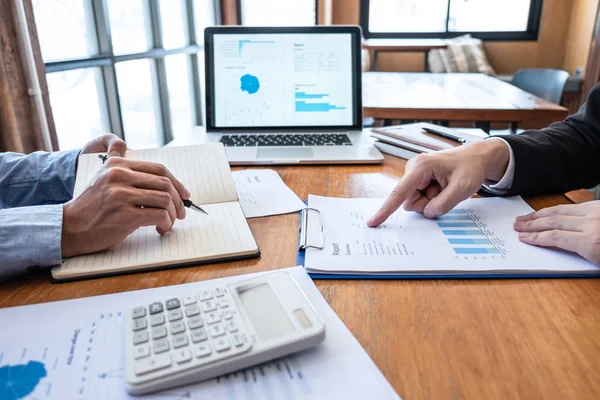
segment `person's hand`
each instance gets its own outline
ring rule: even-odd
[[[480,142],[440,152],[420,155],[408,161],[404,176],[397,185],[378,212],[366,223],[370,227],[375,227],[382,223],[402,205],[405,210],[423,213],[426,218],[435,218],[446,213],[463,200],[469,197],[478,190],[486,178],[498,182],[505,173],[510,155],[509,147],[501,140],[485,140]]]
[[[127,149],[127,145],[124,141],[113,134],[105,134],[94,139],[87,143],[82,149],[81,154],[97,153],[106,152],[109,156],[113,156],[124,157]]]
[[[161,164],[130,160],[118,157],[111,157],[103,166],[90,186],[76,199],[70,201],[63,206],[63,224],[61,248],[63,257],[67,257],[99,251],[118,244],[141,226],[155,226],[158,233],[162,235],[171,229],[176,219],[184,219],[186,214],[182,199],[190,198],[190,192]]]
[[[519,232],[518,236],[521,241],[528,244],[546,247],[556,247],[579,254],[596,265],[600,265],[600,201],[592,201],[587,203],[557,206],[543,209],[517,218],[514,224],[514,229]]]

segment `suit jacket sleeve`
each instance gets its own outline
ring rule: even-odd
[[[571,190],[592,187],[600,183],[600,84],[596,84],[590,93],[586,102],[577,113],[568,117],[563,122],[558,122],[538,131],[534,130],[526,131],[519,135],[500,136],[511,145],[515,159],[515,172],[512,186],[508,195],[535,195],[553,193],[564,193]]]

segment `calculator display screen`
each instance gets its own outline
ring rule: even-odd
[[[295,332],[295,328],[290,319],[276,295],[268,283],[264,283],[259,285],[248,288],[239,288],[238,293],[241,304],[253,327],[255,332],[261,340],[268,340],[277,338]]]

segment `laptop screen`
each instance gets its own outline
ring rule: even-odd
[[[206,51],[211,52],[207,78],[212,78],[211,96],[207,96],[207,109],[212,114],[207,117],[215,128],[252,128],[351,127],[357,124],[359,118],[356,84],[359,71],[355,71],[354,37],[351,32],[305,33],[270,33],[260,32],[220,33],[217,28]]]

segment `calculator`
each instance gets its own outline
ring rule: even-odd
[[[138,395],[205,380],[258,364],[318,345],[325,339],[325,324],[289,272],[281,271],[230,284],[216,285],[208,281],[197,285],[196,292],[180,297],[162,299],[128,310],[124,317],[124,330],[125,378],[127,391],[131,394]]]

